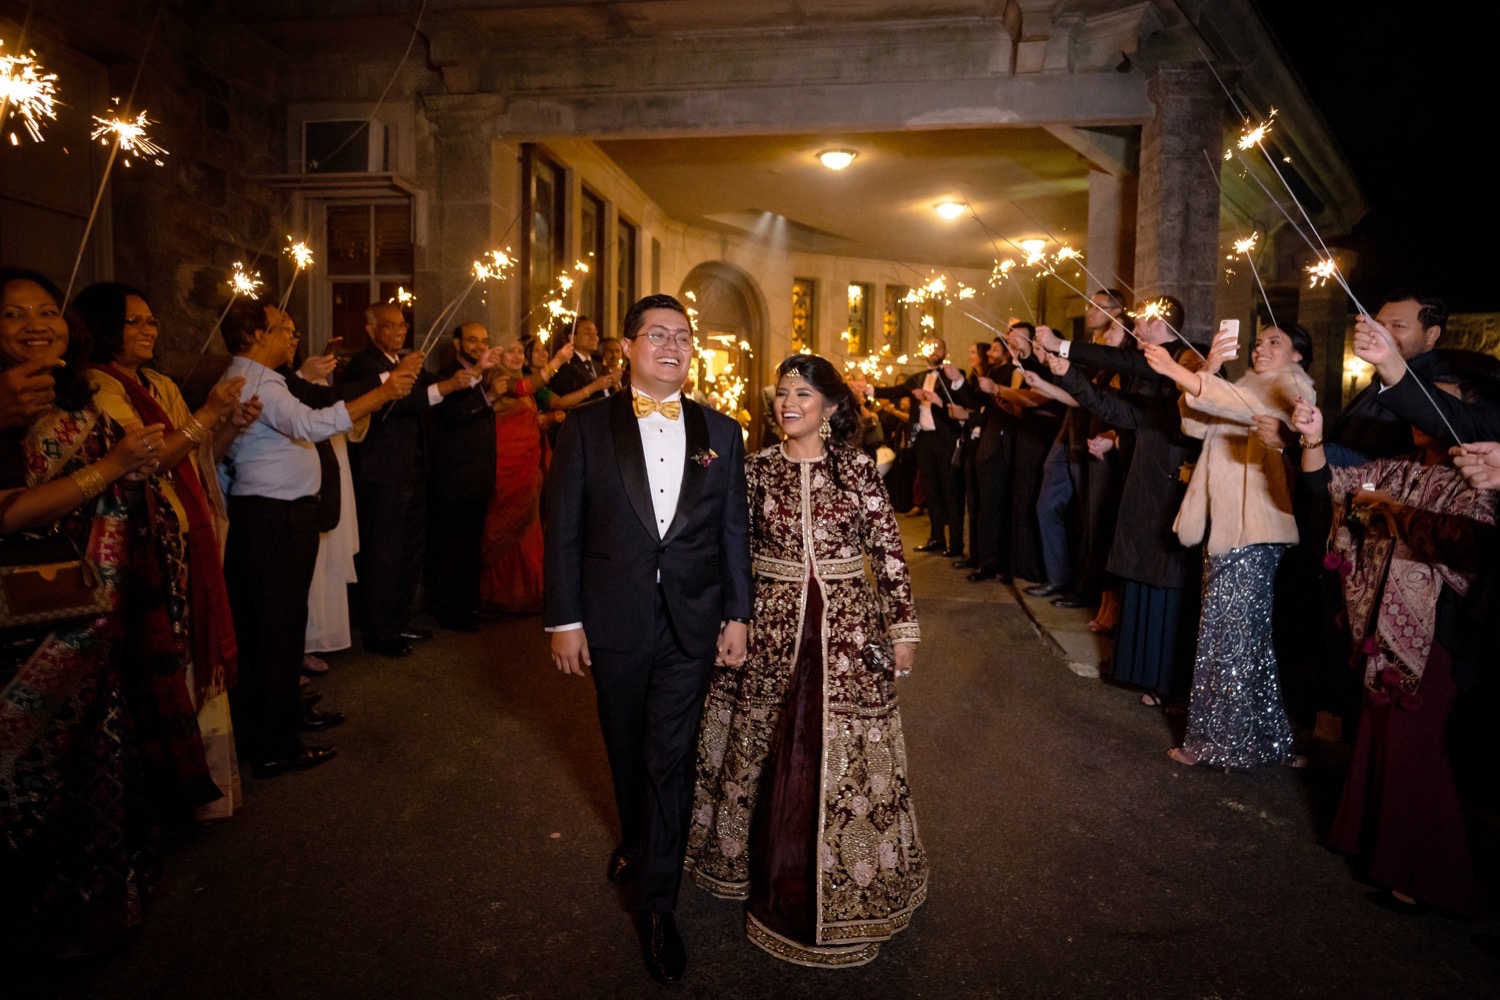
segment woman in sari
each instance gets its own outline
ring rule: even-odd
[[[156,514],[173,520],[186,549],[186,559],[173,560],[168,570],[178,577],[172,587],[190,596],[182,613],[190,640],[186,683],[197,707],[201,732],[212,733],[210,758],[215,782],[225,796],[199,810],[199,819],[227,818],[242,801],[227,696],[234,683],[237,651],[222,569],[223,540],[228,518],[213,468],[239,429],[232,423],[243,379],[217,384],[197,412],[191,410],[174,382],[151,365],[160,328],[144,292],[121,283],[105,282],[86,287],[73,300],[73,310],[84,323],[93,342],[88,378],[98,408],[125,429],[144,424],[162,424],[165,442],[158,455],[160,487],[168,506]]]
[[[481,602],[486,613],[535,613],[541,610],[543,541],[540,514],[541,493],[547,464],[548,444],[541,427],[549,418],[538,409],[538,397],[558,368],[571,357],[572,345],[565,346],[556,359],[530,375],[523,371],[528,351],[515,334],[501,336],[499,361],[485,376],[492,386],[508,380],[509,389],[493,397],[496,425],[496,454],[495,487],[486,516],[482,544],[484,568],[481,584]]]
[[[157,671],[181,646],[173,613],[187,597],[181,591],[150,592],[160,553],[182,546],[170,523],[158,535],[149,520],[151,507],[166,504],[153,475],[165,441],[161,424],[138,424],[126,432],[94,406],[85,376],[88,336],[63,316],[61,291],[40,273],[0,268],[0,368],[57,359],[55,401],[0,434],[0,550],[14,551],[28,540],[62,536],[96,566],[111,610],[79,617],[0,629],[0,937],[10,949],[33,957],[105,950],[138,924],[159,876],[154,802],[166,797],[194,806],[221,794],[209,778],[190,697],[179,673]]]
[[[812,355],[794,355],[782,363],[773,404],[786,441],[750,457],[746,467],[756,590],[755,615],[745,665],[718,667],[709,693],[700,737],[697,785],[689,834],[688,863],[698,884],[721,898],[748,899],[747,934],[755,944],[784,961],[816,967],[857,967],[877,957],[879,944],[903,929],[926,896],[928,868],[913,813],[895,678],[910,669],[919,632],[899,530],[874,462],[856,447],[857,409],[850,391],[830,362]]]
[[[1322,449],[1324,426],[1321,413],[1307,400],[1298,400],[1292,421],[1303,442],[1301,491],[1316,533],[1327,540],[1326,566],[1340,575],[1354,647],[1351,661],[1364,677],[1364,697],[1348,775],[1327,843],[1353,858],[1370,880],[1383,888],[1368,897],[1383,908],[1413,914],[1429,905],[1458,914],[1472,914],[1478,902],[1471,855],[1448,747],[1448,724],[1461,688],[1454,672],[1454,656],[1483,625],[1466,621],[1460,605],[1497,549],[1496,492],[1471,487],[1450,461],[1442,443],[1413,428],[1416,453],[1345,468],[1328,465]]]

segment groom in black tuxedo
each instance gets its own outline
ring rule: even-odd
[[[687,959],[672,916],[681,880],[701,712],[716,659],[734,667],[743,664],[752,599],[742,433],[737,422],[680,396],[693,356],[693,333],[685,308],[672,296],[652,295],[633,304],[624,321],[624,347],[632,369],[632,390],[576,409],[562,426],[547,483],[544,623],[551,636],[551,658],[562,672],[581,676],[591,667],[623,836],[606,870],[611,881],[634,880],[638,927],[648,971],[659,981],[680,980]]]

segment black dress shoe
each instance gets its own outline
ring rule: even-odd
[[[432,638],[433,634],[432,630],[419,628],[410,628],[396,633],[396,637],[401,640],[410,643],[426,640]]]
[[[411,654],[412,649],[409,643],[399,638],[391,638],[389,639],[370,639],[365,641],[364,646],[367,651],[373,654],[385,657],[396,658],[404,657]]]
[[[948,558],[957,560],[964,558],[964,551],[960,548],[955,547],[945,550],[943,554]]]
[[[321,710],[305,706],[299,726],[304,730],[313,731],[331,728],[340,724],[345,720],[345,715],[341,712],[329,710]]]
[[[1040,598],[1050,597],[1062,593],[1063,587],[1048,583],[1031,585],[1023,590],[1027,595]]]
[[[1055,598],[1050,602],[1054,607],[1073,609],[1091,607],[1092,603],[1077,595],[1069,594],[1063,594]]]
[[[680,982],[685,970],[686,960],[685,948],[676,928],[672,912],[644,911],[637,916],[637,927],[647,972],[658,982]]]
[[[990,580],[995,578],[997,574],[994,570],[985,568],[979,568],[967,575],[966,579],[970,582],[980,582]]]
[[[978,565],[973,558],[965,558],[963,559],[957,559],[952,562],[952,567],[956,569],[975,569]]]
[[[621,845],[615,849],[610,858],[606,870],[606,877],[610,882],[618,884],[627,882],[633,878],[636,873],[636,866],[634,852]]]
[[[305,706],[310,706],[320,701],[322,697],[321,693],[305,687],[301,692],[302,701]]]
[[[308,769],[319,765],[333,758],[336,754],[335,748],[327,746],[308,746],[289,756],[260,761],[252,763],[252,775],[258,779],[271,778],[290,771]]]
[[[943,542],[934,540],[919,546],[914,547],[913,551],[926,553],[931,552],[939,552],[943,551],[945,547]]]

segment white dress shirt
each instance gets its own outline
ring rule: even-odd
[[[935,431],[936,427],[932,412],[930,403],[924,401],[919,404],[918,424],[922,431]],[[938,370],[934,368],[926,374],[922,387],[925,392],[933,392],[937,382]]]
[[[434,382],[428,385],[426,391],[429,406],[436,406],[444,398],[440,390]],[[400,359],[381,350],[385,357],[394,365],[399,363]],[[378,376],[382,385],[390,378],[391,372],[383,372]],[[470,367],[460,356],[460,360],[466,368]]]

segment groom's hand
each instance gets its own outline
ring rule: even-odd
[[[731,667],[740,667],[745,663],[748,631],[745,622],[727,621],[722,627],[718,638],[717,649],[718,662]]]
[[[584,676],[584,667],[591,666],[591,658],[584,629],[578,628],[551,633],[551,657],[556,667],[565,674]]]

